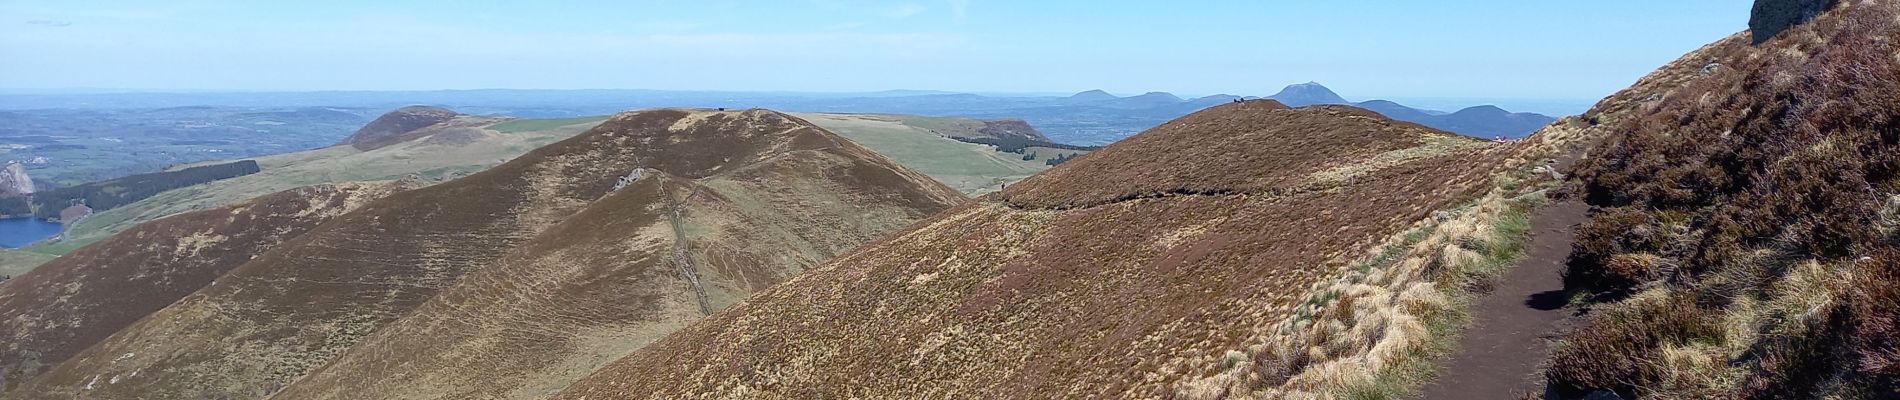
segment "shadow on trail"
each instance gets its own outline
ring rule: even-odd
[[[1546,311],[1558,310],[1564,307],[1568,304],[1569,296],[1566,290],[1558,289],[1537,293],[1527,297],[1524,304],[1529,307],[1537,310]]]
[[[1587,220],[1588,206],[1574,201],[1563,201],[1533,211],[1531,218],[1531,236],[1526,247],[1526,256],[1507,271],[1493,291],[1475,300],[1470,308],[1472,323],[1459,337],[1458,352],[1439,363],[1440,375],[1421,389],[1422,399],[1509,399],[1541,391],[1542,369],[1552,332],[1559,331],[1569,313],[1562,311],[1569,299],[1563,288],[1562,272],[1574,243],[1574,228]]]

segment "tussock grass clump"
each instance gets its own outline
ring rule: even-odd
[[[1581,393],[1597,389],[1605,389],[1628,395],[1638,393],[1640,388],[1652,387],[1662,382],[1673,373],[1671,366],[1695,362],[1683,360],[1694,357],[1667,354],[1664,350],[1702,341],[1717,341],[1721,335],[1720,316],[1687,300],[1659,294],[1641,297],[1605,309],[1591,318],[1591,329],[1578,331],[1563,345],[1553,350],[1553,361],[1547,373],[1551,385],[1566,392]]]
[[[1466,207],[1439,212],[1417,223],[1412,229],[1384,240],[1356,262],[1347,263],[1334,281],[1313,287],[1287,320],[1250,339],[1251,344],[1220,359],[1222,373],[1175,385],[1174,397],[1184,399],[1294,398],[1403,399],[1436,373],[1434,361],[1455,350],[1457,336],[1470,319],[1465,309],[1474,297],[1489,291],[1514,262],[1523,256],[1530,229],[1530,212],[1549,203],[1549,193],[1560,185],[1556,175],[1544,172],[1554,158],[1581,150],[1596,135],[1595,128],[1574,118],[1558,123],[1503,151],[1503,166],[1492,174],[1492,191]]]
[[[1464,310],[1470,298],[1486,290],[1522,254],[1529,229],[1528,212],[1545,202],[1543,191],[1511,196],[1496,191],[1471,206],[1420,222],[1413,230],[1394,236],[1376,251],[1344,269],[1342,277],[1314,289],[1289,318],[1243,351],[1234,351],[1221,358],[1222,373],[1177,387],[1178,396],[1187,399],[1290,398],[1400,399],[1409,396],[1412,388],[1434,374],[1432,360],[1452,350],[1457,332],[1469,319]],[[1524,191],[1540,188],[1538,184],[1519,184]]]
[[[1900,256],[1890,253],[1868,260],[1861,272],[1849,285],[1858,289],[1848,299],[1848,314],[1854,318],[1852,322],[1853,330],[1847,335],[1848,343],[1852,343],[1853,357],[1858,358],[1856,369],[1869,388],[1885,391],[1881,395],[1893,396],[1900,395],[1900,285],[1893,284],[1900,281]]]
[[[1599,313],[1560,346],[1546,375],[1554,386],[1574,393],[1608,389],[1627,395],[1663,398],[1896,398],[1894,372],[1895,294],[1900,292],[1900,276],[1887,276],[1900,243],[1895,234],[1900,218],[1900,105],[1900,19],[1900,1],[1848,2],[1757,47],[1731,48],[1718,69],[1673,92],[1663,93],[1642,109],[1609,123],[1615,134],[1581,163],[1569,189],[1600,210],[1582,228],[1565,278],[1569,288],[1590,292]]]
[[[1598,210],[1591,220],[1577,229],[1575,245],[1564,278],[1567,287],[1588,289],[1614,296],[1626,295],[1635,291],[1638,287],[1661,277],[1660,265],[1664,262],[1655,253],[1663,251],[1670,240],[1669,231],[1655,215],[1633,207],[1618,207]]]

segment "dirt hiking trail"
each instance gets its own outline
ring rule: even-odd
[[[1437,379],[1421,388],[1422,398],[1427,400],[1480,399],[1515,399],[1527,394],[1541,394],[1541,367],[1552,339],[1562,328],[1571,312],[1563,308],[1567,301],[1561,274],[1573,244],[1575,227],[1587,220],[1588,206],[1576,201],[1563,201],[1535,210],[1531,216],[1531,230],[1525,258],[1516,263],[1500,280],[1493,291],[1478,298],[1471,306],[1472,323],[1459,338],[1457,354],[1441,362]]]

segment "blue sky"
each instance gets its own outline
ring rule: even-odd
[[[1099,88],[1122,94],[1164,90],[1191,96],[1220,93],[1266,95],[1287,84],[1317,80],[1353,98],[1596,99],[1628,85],[1652,69],[1704,44],[1746,28],[1749,0],[1453,1],[1018,1],[974,0],[859,1],[850,0],[734,1],[218,1],[0,1],[0,89],[90,88],[185,90],[410,90],[487,88],[844,91],[923,89],[982,92],[1062,93]]]

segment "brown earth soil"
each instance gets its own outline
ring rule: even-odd
[[[1524,393],[1541,394],[1541,367],[1553,338],[1565,327],[1571,312],[1564,308],[1568,299],[1564,290],[1562,271],[1574,243],[1574,228],[1587,220],[1589,207],[1579,202],[1565,201],[1536,210],[1531,217],[1531,238],[1526,247],[1526,257],[1512,266],[1490,293],[1483,296],[1471,305],[1472,324],[1459,337],[1458,354],[1441,362],[1436,379],[1421,390],[1423,399],[1497,399],[1516,398]]]
[[[1551,345],[1584,322],[1572,309],[1556,309],[1569,300],[1561,277],[1575,240],[1575,227],[1590,220],[1586,206],[1573,201],[1555,204],[1533,215],[1533,237],[1524,260],[1515,265],[1500,282],[1495,292],[1478,299],[1469,311],[1475,322],[1459,339],[1457,354],[1439,363],[1436,379],[1420,389],[1424,399],[1513,398],[1528,394],[1534,397],[1545,395],[1544,378]],[[1580,118],[1584,123],[1555,130],[1575,130],[1585,148],[1593,148],[1614,134],[1610,122],[1648,112],[1660,98],[1706,78],[1706,66],[1729,62],[1747,36],[1734,35],[1690,53],[1644,77],[1633,86],[1607,97]],[[1580,149],[1565,155],[1556,169],[1571,172],[1590,150]],[[1531,138],[1552,133],[1550,128]]]
[[[1746,33],[1714,44],[1686,86],[1648,93],[1640,111],[1615,118],[1595,118],[1614,133],[1583,162],[1569,184],[1578,197],[1599,210],[1581,228],[1565,284],[1586,294],[1594,314],[1554,351],[1546,376],[1554,390],[1573,397],[1605,390],[1636,398],[1900,398],[1900,274],[1900,150],[1900,58],[1900,1],[1872,0],[1846,2],[1753,47]],[[1768,7],[1817,2],[1762,1]]]

